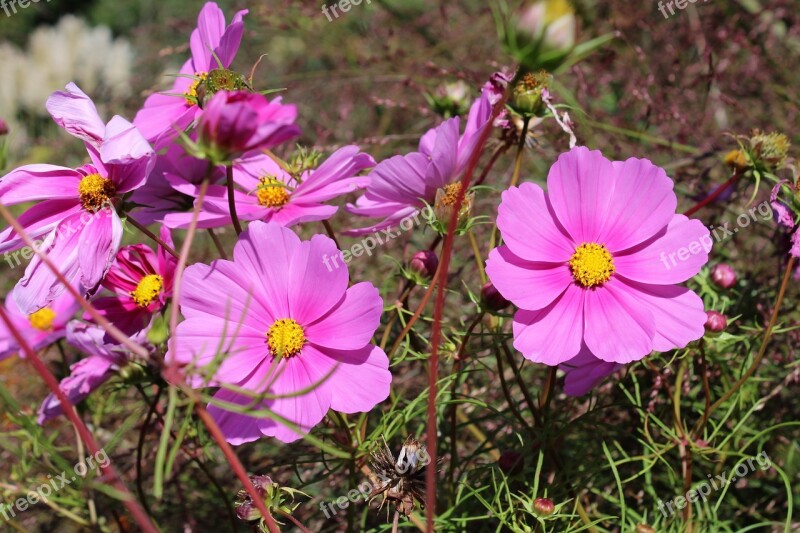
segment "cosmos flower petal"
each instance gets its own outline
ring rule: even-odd
[[[564,392],[569,396],[583,396],[596,386],[606,377],[614,373],[624,365],[604,361],[595,357],[584,343],[579,354],[573,358],[559,365],[559,369],[565,372]]]
[[[529,310],[537,310],[546,307],[562,294],[573,281],[569,268],[566,264],[556,265],[549,263],[533,263],[519,258],[506,246],[502,246],[491,251],[486,264],[486,273],[500,294],[519,308]],[[529,289],[535,286],[535,290]]]
[[[577,147],[560,156],[549,172],[547,180],[549,201],[558,219],[577,244],[586,243],[604,243],[600,238],[603,225],[608,216],[615,184],[615,171],[613,165],[597,150],[591,151],[584,147]]]
[[[77,204],[79,196],[78,187],[82,176],[77,170],[46,164],[35,164],[22,166],[11,171],[0,180],[0,201],[5,205],[12,205],[24,202],[63,199],[73,199]]]
[[[613,162],[616,176],[610,210],[599,239],[612,252],[618,252],[628,249],[641,243],[655,235],[673,219],[677,205],[677,199],[673,189],[673,183],[664,170],[654,165],[647,159],[631,158],[623,162]]]
[[[615,267],[618,274],[628,279],[648,284],[665,285],[683,282],[696,275],[708,261],[708,252],[712,249],[713,242],[707,228],[699,220],[689,219],[682,215],[674,215],[669,225],[652,239],[635,248],[614,256]]]
[[[652,313],[641,305],[633,290],[613,276],[607,283],[594,290],[585,291],[585,341],[587,346],[596,357],[606,362],[627,363],[641,359],[653,350],[653,341],[656,330],[655,321]]]
[[[68,83],[65,91],[55,91],[47,100],[45,106],[52,117],[57,124],[71,134],[87,143],[97,146],[104,140],[105,125],[100,117],[92,100],[74,83]]]
[[[93,289],[99,284],[110,267],[120,246],[123,232],[121,220],[115,211],[102,209],[92,216],[92,221],[84,226],[80,232],[80,236],[78,240],[79,253],[79,261],[81,272],[81,284],[87,289]]]
[[[91,356],[71,366],[70,375],[62,380],[59,387],[74,405],[81,402],[104,383],[113,375],[115,368],[115,362],[103,356]],[[62,414],[61,404],[57,397],[52,393],[45,398],[39,410],[38,423],[41,424]]]
[[[701,338],[705,332],[704,325],[707,319],[702,299],[692,291],[684,287],[669,285],[648,285],[622,280],[625,284],[635,291],[634,296],[643,306],[651,312],[655,320],[656,330],[654,338],[654,350],[664,352],[678,348],[683,348],[690,342]]]
[[[368,412],[376,405],[386,399],[390,394],[391,377],[388,358],[384,351],[377,346],[367,345],[360,349],[354,350],[333,350],[329,348],[319,348],[320,352],[336,361],[337,365],[333,375],[324,385],[331,391],[331,408],[344,413]]]
[[[53,230],[65,219],[81,211],[82,207],[77,200],[45,200],[32,207],[19,216],[17,220],[31,239],[37,241],[43,238]],[[12,226],[0,232],[0,253],[8,252],[25,246],[25,242],[16,232]],[[17,266],[24,257],[7,256],[6,261],[15,261]]]
[[[119,194],[129,192],[143,185],[155,165],[156,160],[155,153],[150,145],[136,127],[122,117],[116,116],[108,124],[105,137],[100,149],[100,157],[106,169],[108,176],[114,183]]]
[[[368,344],[380,324],[380,318],[383,308],[383,303],[377,289],[369,283],[359,283],[347,289],[344,296],[335,308],[319,319],[305,327],[305,333],[308,340],[317,346],[347,350],[355,350],[363,347]]]
[[[349,275],[346,268],[334,268],[330,264],[326,266],[324,259],[339,256],[339,250],[331,239],[322,235],[315,235],[311,240],[302,242],[292,260],[289,276],[289,309],[291,317],[304,325],[310,324],[329,312],[342,300],[347,289]],[[358,291],[354,296],[361,296]]]
[[[231,411],[217,405],[209,404],[208,411],[222,431],[228,442],[234,445],[239,445],[257,440],[263,436],[259,428],[260,419]],[[213,396],[216,401],[237,404],[243,407],[252,406],[254,399],[230,390],[221,389]]]
[[[555,262],[560,263],[568,261],[575,251],[575,246],[571,240],[558,225],[552,210],[541,188],[537,185],[527,182],[518,187],[512,187],[502,193],[502,201],[498,209],[497,225],[506,244],[513,253],[523,259],[536,262]]]
[[[548,306],[538,311],[532,311],[521,309],[515,314],[513,323],[514,347],[526,358],[532,361],[553,366],[569,360],[579,352],[583,335],[584,307],[585,290],[572,283],[561,296]]]

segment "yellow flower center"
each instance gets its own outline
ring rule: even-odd
[[[136,304],[140,307],[148,307],[159,294],[163,288],[163,279],[160,275],[151,274],[142,278],[134,291],[130,292],[130,294]]]
[[[27,316],[32,327],[40,331],[48,331],[52,330],[53,325],[56,315],[54,311],[48,307],[45,307]]]
[[[292,357],[298,354],[306,342],[306,338],[303,329],[295,320],[286,318],[277,320],[270,328],[267,334],[268,344],[273,357]]]
[[[256,191],[259,204],[265,207],[278,208],[284,206],[289,200],[290,196],[285,184],[276,178],[271,176],[267,176],[260,179],[261,184]]]
[[[82,178],[78,186],[78,191],[81,203],[87,211],[94,212],[98,210],[110,201],[116,193],[116,189],[112,181],[101,176],[100,174],[94,173],[86,176]]]
[[[443,194],[439,195],[437,207],[449,207],[455,205],[457,199],[462,187],[460,182],[455,182],[444,186],[442,190]]]
[[[568,263],[574,279],[577,283],[585,288],[592,288],[603,284],[608,281],[615,270],[613,258],[611,254],[604,245],[593,243],[584,243],[577,247],[575,252]]]
[[[191,106],[198,104],[198,96],[197,92],[199,85],[205,81],[208,75],[208,74],[204,72],[200,72],[195,74],[195,79],[186,91],[184,95],[187,105]]]

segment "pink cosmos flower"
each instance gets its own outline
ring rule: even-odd
[[[24,166],[14,170],[0,180],[0,202],[7,205],[29,202],[39,202],[18,217],[31,239],[44,239],[40,246],[60,269],[69,282],[91,291],[97,286],[113,260],[121,240],[122,226],[114,206],[122,195],[136,189],[143,184],[155,161],[155,155],[151,147],[132,124],[117,115],[104,125],[92,101],[75,84],[69,83],[66,92],[56,92],[47,99],[46,107],[57,123],[68,132],[84,141],[91,163],[76,169],[38,164]],[[14,298],[22,311],[29,314],[47,305],[64,292],[63,286],[38,256],[34,257],[14,290]],[[20,248],[25,244],[11,227],[0,233],[0,253]]]
[[[153,314],[161,310],[172,295],[174,275],[177,264],[176,258],[159,246],[157,253],[143,243],[124,247],[117,253],[116,259],[103,281],[103,286],[117,295],[99,298],[92,303],[107,319],[129,336],[141,331],[149,325]],[[167,228],[161,227],[160,237],[168,246],[173,247],[171,235]],[[87,314],[83,320],[91,321],[91,317]]]
[[[296,106],[282,104],[280,97],[270,101],[263,95],[242,90],[240,91],[218,91],[205,105],[197,126],[197,145],[206,158],[217,163],[237,158],[249,151],[269,149],[300,135],[300,129],[295,123],[297,112]]]
[[[424,134],[420,141],[418,151],[402,156],[395,156],[383,161],[369,174],[370,182],[365,193],[353,204],[348,204],[347,210],[354,214],[367,217],[381,217],[382,221],[369,227],[350,230],[344,234],[355,236],[371,233],[397,225],[401,220],[418,212],[427,205],[434,205],[438,191],[443,191],[442,202],[453,201],[460,190],[460,178],[475,150],[482,133],[490,124],[493,103],[498,96],[493,84],[487,84],[482,91],[481,97],[473,103],[468,116],[464,133],[460,134],[460,117],[449,119]]]
[[[328,219],[336,213],[339,208],[323,203],[336,197],[364,187],[368,181],[366,177],[356,176],[360,171],[374,166],[375,162],[368,154],[360,152],[357,146],[347,146],[338,150],[316,169],[305,171],[297,180],[269,156],[261,154],[254,154],[233,162],[233,177],[237,187],[234,193],[237,214],[241,220],[251,221],[256,220],[271,221],[287,227],[300,223]],[[211,185],[208,190],[199,217],[199,228],[227,226],[231,223],[228,201],[227,187],[220,185]],[[192,197],[198,197],[199,187],[172,174],[166,177],[177,191]],[[164,224],[172,228],[185,228],[191,223],[192,213],[171,213],[164,217]]]
[[[513,322],[514,345],[528,360],[553,366],[571,361],[583,366],[589,354],[603,362],[622,364],[641,359],[652,351],[665,351],[681,347],[702,336],[705,317],[702,300],[689,289],[675,285],[695,276],[707,261],[712,242],[707,228],[699,221],[675,214],[677,202],[672,183],[664,171],[643,158],[611,163],[598,152],[579,147],[561,155],[549,172],[547,194],[537,185],[528,182],[503,192],[497,223],[505,244],[490,253],[486,272],[500,293],[519,307]]]
[[[596,386],[606,377],[612,374],[624,366],[620,364],[608,362],[598,359],[587,349],[582,349],[578,355],[566,362],[559,365],[559,369],[565,372],[564,392],[570,396],[583,396]]]
[[[244,27],[243,16],[247,14],[247,10],[240,11],[235,14],[230,25],[226,27],[224,14],[215,2],[207,2],[199,13],[197,27],[191,34],[190,45],[192,57],[184,63],[169,94],[153,94],[147,98],[142,109],[137,113],[134,122],[148,140],[154,144],[157,150],[161,150],[192,123],[202,111],[198,104],[197,90],[200,83],[211,71],[220,68],[227,68],[231,65],[240,45]]]
[[[66,335],[66,323],[73,318],[79,305],[69,293],[66,293],[52,302],[50,306],[41,309],[31,314],[26,314],[21,311],[10,294],[5,298],[5,310],[14,327],[34,351],[45,347]],[[0,360],[18,353],[20,349],[15,338],[7,328],[4,322],[0,319]],[[20,353],[21,358],[25,355]]]
[[[295,441],[321,421],[330,408],[345,413],[367,412],[388,396],[391,380],[386,353],[371,343],[382,313],[382,301],[376,288],[368,283],[359,283],[349,288],[347,267],[330,270],[323,265],[323,257],[339,253],[332,239],[317,234],[309,241],[301,241],[294,232],[274,223],[252,222],[235,246],[233,261],[217,260],[210,265],[196,264],[186,268],[180,303],[185,320],[178,326],[174,340],[176,348],[168,353],[168,360],[186,365],[198,372],[192,379],[193,387],[222,386],[213,398],[219,401],[263,411],[267,409],[297,426],[293,428],[276,420],[235,413],[216,405],[209,406],[209,410],[231,443],[237,445],[268,435],[287,442]],[[251,396],[229,389],[225,385],[251,392]]]
[[[70,375],[62,380],[59,387],[74,405],[81,402],[130,362],[130,354],[119,344],[107,341],[104,330],[100,327],[77,320],[67,323],[66,341],[89,356],[70,366]],[[38,423],[41,424],[62,414],[61,406],[57,397],[52,393],[45,398],[39,410]],[[143,334],[132,338],[136,342],[144,346],[146,338]]]
[[[175,190],[170,183],[171,181],[200,185],[208,170],[208,162],[191,156],[179,144],[172,144],[163,155],[158,155],[154,168],[144,185],[135,190],[129,201],[137,205],[134,218],[143,225],[149,225],[155,222],[163,222],[164,217],[170,213],[190,210],[192,206],[192,198]],[[210,181],[215,184],[224,179],[225,175],[224,167],[213,167]]]

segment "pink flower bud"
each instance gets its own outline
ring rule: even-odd
[[[727,321],[726,317],[722,314],[716,311],[707,311],[707,320],[705,324],[706,331],[717,333],[721,332],[725,330],[727,326]]]
[[[491,282],[487,282],[481,289],[481,295],[486,308],[492,311],[499,311],[509,306],[510,302],[502,296]]]
[[[711,279],[714,284],[723,289],[728,289],[732,287],[736,284],[737,278],[735,271],[729,264],[721,263],[714,266],[711,270]]]
[[[418,274],[427,278],[432,278],[438,267],[439,261],[436,253],[430,250],[418,251],[409,262],[409,268]]]
[[[538,498],[534,500],[534,504],[533,506],[536,513],[540,516],[549,516],[553,514],[555,510],[555,506],[553,500],[549,498]]]
[[[9,128],[7,123],[2,119],[0,119],[0,136],[3,136],[8,134],[9,132]]]
[[[261,94],[244,91],[219,91],[205,105],[198,123],[198,143],[206,158],[218,163],[228,161],[252,150],[266,150],[300,135],[300,129],[295,123],[297,112],[295,105],[283,105],[278,97],[271,102]]]

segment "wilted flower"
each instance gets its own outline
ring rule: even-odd
[[[296,495],[309,496],[303,492],[287,487],[283,487],[273,481],[269,476],[263,475],[250,476],[250,481],[257,493],[261,498],[267,509],[274,513],[283,514],[290,514],[301,504],[295,502]],[[247,490],[243,489],[237,493],[237,500],[235,504],[237,516],[244,521],[254,521],[262,519],[260,511]]]
[[[721,332],[725,330],[727,326],[727,318],[722,314],[716,311],[710,310],[712,311],[707,311],[707,320],[705,324],[706,330],[713,333],[717,333]]]
[[[716,265],[712,268],[710,273],[712,282],[721,288],[728,289],[732,287],[736,284],[737,278],[736,273],[730,265],[723,263],[721,263]]]
[[[536,73],[527,73],[517,82],[512,91],[512,105],[515,111],[526,116],[539,115],[545,108],[545,103],[542,98],[543,94],[543,90],[548,88],[552,77],[547,71],[540,71]]]
[[[387,502],[394,505],[397,512],[406,516],[412,513],[417,502],[423,507],[425,500],[425,467],[430,463],[430,457],[425,447],[410,435],[406,440],[396,460],[387,444],[372,453],[372,470],[371,481],[374,488],[368,497],[371,499],[379,495],[383,496],[381,507]]]
[[[746,154],[741,150],[732,150],[727,153],[724,158],[725,164],[734,169],[741,171],[747,169],[749,165]]]
[[[300,129],[295,123],[297,112],[295,105],[282,105],[280,97],[270,101],[261,94],[244,91],[220,91],[215,94],[206,105],[199,119],[197,129],[197,155],[217,164],[232,160],[252,150],[266,150],[300,135]]]
[[[779,132],[764,133],[755,129],[750,139],[750,147],[751,155],[755,162],[761,166],[769,170],[776,170],[780,168],[785,164],[791,144],[787,136]]]

